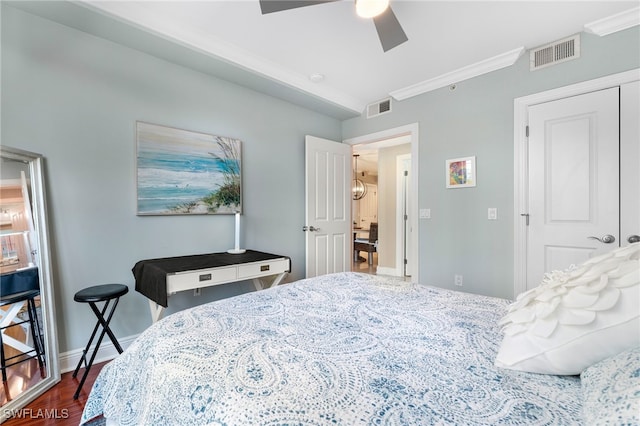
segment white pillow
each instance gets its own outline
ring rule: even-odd
[[[586,368],[595,363],[632,347],[640,345],[640,243],[636,243],[588,260],[579,266],[563,271],[556,271],[546,274],[540,286],[519,295],[499,324],[503,325],[504,337],[496,358],[495,366],[535,373],[567,375],[578,375]]]
[[[581,375],[581,384],[583,392],[583,415],[585,424],[592,426],[601,425],[635,425],[640,424],[640,346],[639,346],[597,363],[584,370]]]

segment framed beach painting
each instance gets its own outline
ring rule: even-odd
[[[476,187],[476,165],[475,156],[460,158],[446,160],[446,188],[455,188]]]
[[[137,215],[230,214],[242,211],[241,164],[241,140],[184,130],[137,121],[136,126],[137,158]]]

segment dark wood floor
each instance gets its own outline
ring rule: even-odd
[[[60,382],[35,400],[26,406],[24,411],[21,412],[23,418],[15,418],[7,420],[3,425],[6,426],[21,426],[25,425],[34,426],[60,426],[72,425],[77,426],[80,421],[83,409],[92,386],[99,372],[106,363],[94,364],[91,369],[80,394],[77,400],[73,400],[73,395],[79,383],[83,370],[80,370],[77,378],[71,378],[72,372],[63,374]]]

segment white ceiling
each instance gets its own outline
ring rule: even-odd
[[[456,72],[508,53],[506,60],[510,63],[527,50],[584,31],[586,24],[638,7],[639,1],[427,1],[391,0],[391,6],[410,40],[387,52],[383,52],[372,20],[359,18],[355,13],[354,0],[345,0],[263,15],[257,0],[213,1],[83,1],[79,4],[181,45],[186,48],[235,65],[266,78],[341,107],[355,115],[362,113],[368,104],[418,85],[434,82],[446,85],[465,75]],[[313,74],[324,75],[322,82],[312,82],[309,77]],[[632,15],[640,15],[637,9]]]
[[[517,1],[391,0],[391,7],[409,38],[407,42],[385,53],[382,49],[372,20],[356,17],[353,0],[344,0],[262,15],[258,0],[142,1],[43,1],[2,1],[7,4],[89,33],[288,101],[342,120],[358,116],[365,111],[366,105],[390,96],[400,100],[510,65],[528,50],[584,31],[599,33],[623,29],[640,24],[640,1],[551,1],[547,0]],[[325,78],[319,82],[310,81],[311,74],[322,74]]]

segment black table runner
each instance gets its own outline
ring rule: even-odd
[[[252,250],[248,250],[244,253],[238,254],[232,254],[225,252],[143,260],[137,262],[132,270],[135,280],[135,289],[148,298],[165,307],[169,306],[166,285],[167,274],[185,271],[197,270],[255,262],[287,257]]]

